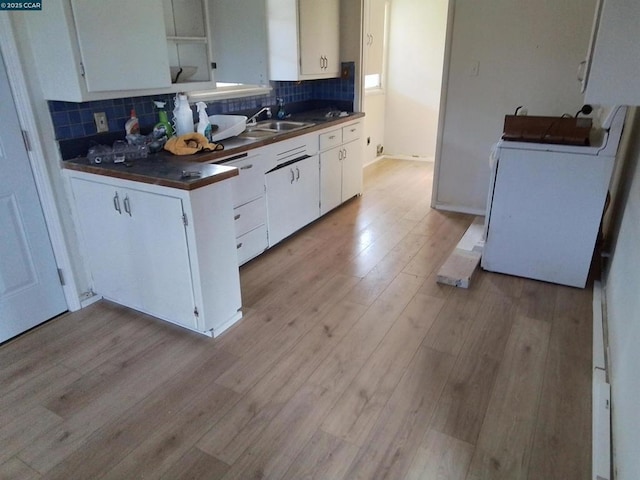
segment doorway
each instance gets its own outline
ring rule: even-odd
[[[385,38],[384,74],[379,88],[364,88],[364,99],[365,123],[367,127],[368,144],[365,151],[365,163],[371,163],[381,153],[400,158],[433,161],[435,157],[442,92],[442,84],[450,0],[395,0],[387,4]],[[367,14],[365,9],[365,37],[363,41],[365,53],[371,48],[366,26],[367,18],[377,18]],[[369,0],[370,8],[383,9],[385,2]]]

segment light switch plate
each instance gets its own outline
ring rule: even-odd
[[[97,133],[108,132],[109,130],[106,114],[105,112],[97,112],[95,113],[94,114],[94,119],[96,126]]]

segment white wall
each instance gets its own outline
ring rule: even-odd
[[[390,11],[387,74],[387,92],[384,145],[386,153],[425,157],[432,160],[435,155],[445,41],[447,12],[449,0],[392,0]]]
[[[612,437],[614,449],[614,462],[618,480],[635,480],[640,478],[640,457],[637,452],[640,438],[640,345],[640,111],[637,111],[634,123],[625,125],[630,141],[625,164],[621,172],[622,182],[618,196],[612,204],[616,210],[613,223],[613,253],[605,284],[610,354],[610,380],[612,391]]]
[[[561,1],[541,0],[457,0],[455,4],[448,83],[446,89],[446,102],[443,135],[438,168],[436,206],[479,213],[484,212],[489,178],[488,158],[491,146],[500,138],[505,114],[512,113],[518,105],[525,105],[531,115],[560,115],[566,112],[573,114],[583,105],[576,74],[578,63],[585,58],[595,9],[595,0],[565,0]],[[479,61],[478,76],[472,75],[472,66]]]
[[[371,163],[377,158],[377,152],[376,148],[379,143],[384,146],[385,136],[385,108],[386,96],[385,92],[365,93],[364,98],[364,110],[366,114],[364,121],[364,126],[365,148],[363,160],[364,165]]]

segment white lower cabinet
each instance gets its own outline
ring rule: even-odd
[[[362,146],[360,142],[361,123],[356,123],[320,135],[320,149],[325,151],[320,152],[320,214],[323,215],[335,208],[347,200],[362,192]]]
[[[269,247],[274,245],[319,217],[319,158],[317,154],[281,164],[266,174],[268,227],[269,233]]]
[[[78,172],[69,174],[86,258],[90,268],[96,293],[110,300],[197,331],[216,336],[241,318],[241,302],[238,267],[234,259],[235,243],[229,182],[224,181],[190,191],[152,185]]]

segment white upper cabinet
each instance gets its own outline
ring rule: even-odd
[[[382,74],[384,53],[385,21],[387,4],[387,0],[366,0],[365,4],[364,25],[365,25],[364,38],[365,75]]]
[[[339,0],[267,0],[268,35],[269,41],[269,59],[270,79],[290,81],[338,77],[340,73],[339,42]]]
[[[586,85],[585,102],[606,105],[622,104],[631,105],[640,105],[640,84],[638,80],[640,76],[640,37],[637,32],[637,24],[640,17],[640,3],[636,0],[602,0],[599,22],[597,16],[594,32],[594,46]]]
[[[77,102],[158,93],[166,93],[211,87],[213,80],[210,63],[208,28],[204,20],[208,12],[202,0],[112,0],[100,2],[87,0],[63,0],[43,3],[43,10],[39,15],[26,14],[22,16],[29,35],[29,41],[45,99]],[[171,67],[197,66],[189,83],[172,83]],[[184,33],[174,30],[177,26],[186,26]],[[180,81],[187,80],[185,73]]]

